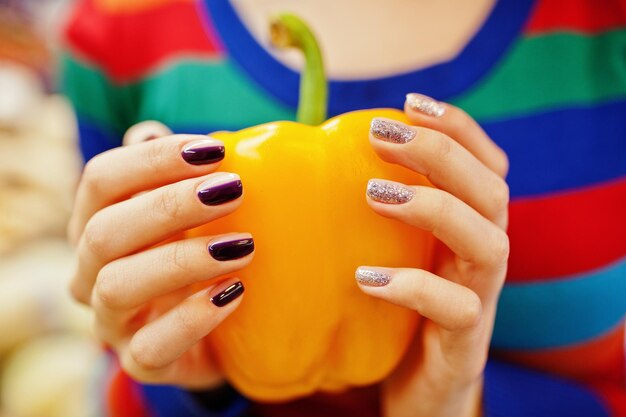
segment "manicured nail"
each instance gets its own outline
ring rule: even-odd
[[[375,287],[379,287],[387,285],[391,279],[391,275],[383,270],[378,268],[366,267],[362,266],[362,267],[357,268],[355,275],[357,282],[362,285]]]
[[[390,204],[402,204],[411,200],[415,194],[414,190],[400,183],[375,179],[373,179],[368,182],[367,189],[367,195],[375,201]]]
[[[211,302],[218,307],[222,307],[228,304],[240,296],[244,291],[244,285],[239,281],[232,284],[222,291],[215,295],[210,298]]]
[[[248,255],[254,251],[254,240],[250,237],[238,238],[231,236],[225,238],[226,240],[215,241],[209,244],[208,251],[213,258],[220,261],[225,261],[238,259]]]
[[[211,164],[220,161],[224,158],[225,150],[224,146],[215,140],[208,139],[206,140],[200,140],[189,143],[183,150],[181,154],[183,159],[188,163],[194,165],[202,165]]]
[[[239,198],[243,192],[242,184],[239,178],[236,174],[224,173],[220,173],[214,175],[208,180],[201,184],[197,193],[198,197],[203,204],[212,206],[222,204]]]
[[[388,142],[403,144],[412,140],[416,135],[416,131],[401,123],[389,120],[378,118],[374,118],[371,123],[370,132],[376,138]]]
[[[423,95],[414,93],[411,93],[406,95],[406,102],[409,108],[417,112],[420,112],[426,115],[434,117],[442,117],[445,113],[445,108],[442,104],[431,98]]]

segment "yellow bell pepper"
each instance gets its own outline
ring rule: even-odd
[[[246,286],[246,296],[238,309],[209,336],[209,342],[218,363],[229,381],[246,396],[261,401],[282,401],[304,396],[319,390],[332,391],[378,382],[389,374],[399,362],[413,337],[418,319],[416,313],[365,295],[356,285],[354,274],[358,265],[429,267],[433,239],[429,234],[375,214],[365,202],[366,184],[370,178],[388,178],[411,184],[427,184],[426,179],[406,169],[383,162],[378,158],[368,142],[369,125],[373,117],[384,117],[407,122],[403,112],[387,109],[351,112],[334,118],[318,126],[289,122],[270,123],[236,132],[217,132],[211,136],[224,141],[227,151],[220,170],[239,174],[244,185],[244,202],[235,213],[190,232],[195,236],[239,231],[252,233],[256,244],[255,258],[249,266],[235,274]],[[307,58],[307,67],[302,81],[299,119],[314,124],[325,118],[326,84],[316,43],[305,25],[293,15],[281,15],[273,29],[274,38],[295,37],[296,41],[276,42],[301,47]],[[303,102],[318,104],[304,107]]]

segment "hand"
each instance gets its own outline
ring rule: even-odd
[[[405,185],[381,180],[372,180],[368,185],[367,200],[372,209],[379,214],[432,232],[438,241],[433,272],[418,269],[398,268],[360,267],[356,273],[357,282],[365,293],[414,310],[425,318],[411,348],[399,366],[382,386],[384,414],[391,417],[426,416],[471,416],[480,414],[482,378],[492,332],[498,297],[505,279],[509,249],[509,242],[505,231],[508,220],[508,187],[503,179],[508,169],[508,161],[503,151],[495,145],[475,121],[460,109],[417,95],[408,95],[405,112],[415,127],[378,119],[373,120],[370,136],[371,145],[383,160],[400,165],[426,176],[437,188]]]
[[[123,369],[132,377],[143,382],[173,384],[195,389],[215,387],[223,381],[203,338],[239,305],[244,287],[234,278],[216,284],[215,278],[241,269],[251,261],[254,245],[250,235],[243,233],[179,240],[183,231],[204,224],[235,211],[241,202],[242,188],[238,175],[214,172],[224,154],[223,143],[207,136],[193,135],[174,135],[161,124],[141,124],[129,130],[124,140],[129,146],[114,149],[97,156],[87,164],[77,191],[75,206],[68,230],[70,240],[77,246],[78,266],[70,289],[76,299],[91,306],[95,313],[96,335],[116,351]]]

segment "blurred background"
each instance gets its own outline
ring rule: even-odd
[[[71,301],[67,289],[67,282],[73,267],[72,250],[65,241],[65,230],[71,207],[71,199],[81,167],[75,122],[69,103],[57,93],[55,56],[60,48],[61,30],[71,0],[0,0],[0,417],[96,417],[100,399],[93,394],[104,378],[107,358],[90,336],[90,321],[86,311]]]

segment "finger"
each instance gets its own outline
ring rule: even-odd
[[[186,352],[208,334],[231,313],[237,308],[241,301],[244,290],[243,284],[236,279],[230,279],[208,290],[204,290],[190,297],[174,308],[155,320],[147,324],[133,336],[127,348],[122,352],[121,359],[123,368],[131,374],[144,381],[154,378],[168,366]]]
[[[154,245],[177,233],[206,223],[230,213],[240,205],[243,188],[238,175],[227,173],[215,173],[204,177],[185,180],[159,188],[136,197],[105,208],[94,215],[86,226],[77,249],[79,261],[78,270],[72,284],[73,295],[80,301],[88,302],[97,273],[105,264],[149,246]]]
[[[369,139],[376,152],[386,161],[398,164],[425,175],[435,185],[464,201],[486,217],[505,226],[508,212],[509,189],[505,181],[493,172],[462,146],[443,133],[426,128],[409,126],[392,120],[377,118],[372,120]]]
[[[453,331],[469,328],[476,325],[480,319],[482,312],[482,306],[481,301],[477,294],[467,287],[450,281],[424,270],[414,269],[398,269],[362,266],[356,270],[355,277],[362,291],[370,295],[387,301],[391,303],[417,311],[421,315],[431,320],[445,329]]]
[[[440,131],[453,138],[472,153],[482,162],[501,177],[505,177],[508,171],[508,159],[504,151],[494,143],[475,120],[462,110],[450,104],[438,102],[431,98],[420,94],[411,93],[407,95],[404,108],[407,116],[414,124]]]
[[[250,234],[238,233],[208,238],[199,238],[180,241],[161,246],[111,262],[103,267],[98,274],[91,300],[99,326],[103,328],[101,334],[108,334],[102,338],[109,342],[122,337],[119,333],[125,326],[128,319],[136,314],[137,309],[145,303],[158,297],[199,282],[208,280],[234,272],[248,265],[253,258],[254,242]]]
[[[367,184],[367,200],[374,211],[386,217],[395,219],[431,232],[457,255],[462,260],[480,268],[496,269],[505,267],[509,254],[508,237],[504,231],[485,218],[464,202],[444,191],[429,187],[409,186],[396,182],[374,179]]]
[[[157,121],[144,121],[133,126],[127,130],[123,138],[123,145],[126,146],[132,145],[162,137],[172,135],[173,133],[167,126]]]
[[[85,225],[94,213],[109,205],[120,201],[140,192],[152,189],[187,178],[197,177],[214,171],[224,156],[224,147],[222,142],[202,135],[175,135],[152,140],[131,146],[118,148],[103,153],[90,160],[85,167],[77,192],[73,213],[68,228],[69,239],[76,245]]]

